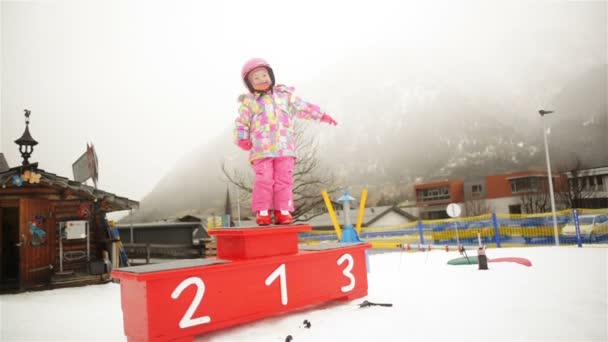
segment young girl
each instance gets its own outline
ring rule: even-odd
[[[293,194],[293,173],[296,154],[294,123],[295,118],[321,121],[333,125],[338,124],[330,116],[322,112],[318,106],[305,102],[293,94],[294,89],[283,85],[275,85],[274,71],[264,59],[255,58],[246,62],[241,71],[241,78],[250,92],[239,97],[239,115],[235,121],[234,135],[236,144],[245,151],[251,151],[249,159],[255,173],[252,197],[252,209],[256,214],[256,224],[261,225],[271,224],[270,210],[274,209],[274,224],[289,224],[294,221],[290,213],[294,211]]]

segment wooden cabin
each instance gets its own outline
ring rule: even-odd
[[[99,264],[107,265],[108,258],[119,258],[116,254],[112,255],[112,240],[106,220],[106,213],[139,207],[137,202],[97,189],[39,169],[32,172],[40,176],[39,183],[24,183],[18,187],[13,180],[23,175],[22,167],[17,167],[0,173],[0,245],[1,251],[0,290],[23,290],[37,287],[81,282],[88,283],[102,282],[109,272],[109,267],[104,266],[100,275]],[[104,251],[109,255],[104,262]]]
[[[24,159],[22,165],[0,171],[0,292],[100,283],[108,281],[111,264],[120,256],[112,252],[117,243],[112,237],[106,216],[108,212],[138,208],[138,202],[124,198],[40,169],[37,164],[30,164],[28,160],[36,141],[32,139],[26,126],[23,136],[15,142],[20,145],[20,151]]]

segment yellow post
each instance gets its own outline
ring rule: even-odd
[[[357,221],[356,225],[356,229],[357,233],[360,233],[363,219],[365,206],[367,197],[368,191],[367,189],[363,189],[361,199],[359,212]]]
[[[338,240],[341,240],[341,231],[339,223],[337,219],[336,214],[331,203],[330,199],[326,190],[325,189],[322,193],[324,201],[328,210],[328,212],[332,221]]]

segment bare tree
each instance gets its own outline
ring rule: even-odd
[[[293,216],[295,222],[306,220],[324,213],[321,211],[315,212],[314,209],[322,205],[323,201],[321,197],[321,193],[324,189],[331,193],[339,189],[335,184],[335,179],[331,172],[322,168],[317,155],[318,145],[313,137],[308,131],[309,124],[300,121],[296,121],[294,131],[296,142],[296,152],[298,156],[295,162],[294,176],[294,206],[295,210]],[[251,197],[253,182],[252,176],[249,170],[240,170],[228,168],[225,163],[222,163],[222,171],[227,181],[240,189],[242,195],[239,201],[249,201]]]
[[[530,182],[527,188],[519,194],[520,201],[522,206],[522,212],[528,214],[548,212],[549,198],[549,193],[548,178],[532,178],[528,181]]]
[[[483,214],[492,213],[492,208],[485,199],[472,199],[464,202],[466,216],[478,216]]]
[[[522,206],[522,212],[528,214],[539,213],[543,213],[547,212],[548,198],[548,193],[540,191],[530,192],[520,195],[520,199]]]
[[[568,165],[562,166],[560,172],[563,176],[564,181],[560,182],[556,187],[556,192],[558,195],[561,202],[568,208],[584,208],[586,200],[596,197],[597,191],[596,182],[598,178],[593,176],[588,175],[585,171],[585,166],[578,157],[574,157],[574,160]]]
[[[383,193],[381,193],[380,199],[377,201],[376,206],[386,206],[391,204],[392,200],[391,198]]]

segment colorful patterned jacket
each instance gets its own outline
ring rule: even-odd
[[[253,146],[248,160],[252,161],[268,157],[296,156],[294,125],[294,118],[320,120],[323,114],[318,106],[306,102],[297,96],[293,94],[294,88],[281,85],[276,85],[272,92],[264,93],[244,94],[239,97],[239,115],[235,121],[234,139],[236,144],[239,140],[250,139]]]

